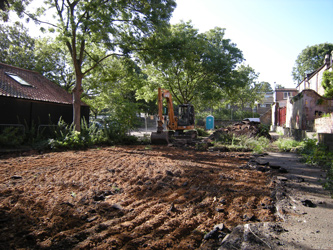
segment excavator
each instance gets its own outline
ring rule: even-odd
[[[157,132],[152,132],[151,137],[151,144],[168,144],[175,140],[180,139],[190,141],[196,138],[197,134],[194,125],[194,109],[193,105],[189,104],[183,104],[178,106],[178,116],[175,116],[174,111],[171,93],[167,89],[158,88],[158,111]],[[168,110],[168,121],[163,115],[163,100],[166,99]],[[166,125],[167,131],[164,130],[165,119],[166,121]]]

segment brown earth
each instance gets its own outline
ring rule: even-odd
[[[227,231],[233,229],[236,225],[245,223],[275,221],[273,200],[271,195],[273,188],[269,174],[244,167],[250,159],[250,153],[202,152],[181,148],[173,148],[165,146],[125,146],[79,151],[57,152],[19,156],[1,156],[0,164],[0,249],[191,249],[211,249],[204,239],[205,234],[213,229],[215,225],[223,223]]]

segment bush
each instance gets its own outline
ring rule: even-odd
[[[249,137],[245,135],[239,136],[235,136],[234,134],[222,133],[221,132],[215,142],[215,146],[213,147],[220,147],[222,146],[227,148],[231,151],[252,151],[256,153],[261,153],[266,152],[270,145],[270,140],[265,137]]]
[[[240,144],[250,149],[256,153],[262,153],[267,152],[268,149],[270,145],[270,140],[265,137],[255,137],[245,138],[245,136],[243,140],[241,140]]]
[[[52,149],[62,149],[66,148],[73,149],[84,149],[90,147],[94,145],[102,144],[107,142],[107,139],[103,131],[95,124],[93,124],[90,127],[84,119],[81,124],[81,133],[75,130],[74,124],[68,125],[63,120],[59,120],[58,125],[53,128],[52,134],[48,140],[48,146]]]
[[[333,194],[333,153],[328,151],[326,146],[321,144],[317,144],[317,140],[315,139],[305,139],[302,143],[302,147],[301,154],[303,158],[304,161],[308,164],[312,165],[319,166],[325,170],[327,171],[326,174],[326,178],[323,184],[323,187],[331,192],[332,196]]]
[[[280,151],[287,152],[293,151],[302,146],[302,143],[297,141],[290,138],[279,138],[278,140],[274,142],[274,145],[276,145]]]
[[[19,146],[24,142],[25,137],[24,130],[21,129],[24,127],[7,127],[3,129],[0,134],[0,146],[18,147]]]
[[[210,133],[202,128],[197,127],[196,129],[198,134],[198,136],[205,137],[209,136]]]

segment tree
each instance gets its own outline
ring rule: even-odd
[[[0,24],[0,57],[2,62],[10,65],[27,69],[31,70],[35,70],[35,58],[34,54],[35,46],[35,39],[30,37],[26,28],[20,23],[14,23],[13,26],[3,25]]]
[[[137,0],[129,1],[123,0],[115,1],[97,0],[91,1],[87,0],[83,1],[75,0],[46,0],[44,8],[54,9],[57,17],[57,23],[52,25],[58,33],[58,39],[62,41],[66,46],[71,56],[73,70],[75,73],[75,86],[73,90],[73,120],[77,131],[80,131],[80,114],[82,87],[82,79],[87,76],[105,59],[112,56],[126,56],[133,50],[138,48],[143,37],[147,37],[157,29],[166,25],[176,4],[173,0]],[[107,49],[107,53],[101,56],[95,55],[91,49],[100,46],[105,46]],[[28,14],[32,19],[37,20],[36,15]],[[38,9],[37,12],[42,14],[42,9]]]
[[[331,71],[325,71],[323,74],[322,85],[325,90],[325,92],[324,96],[330,98],[332,98],[333,96],[333,72]]]
[[[229,103],[234,106],[239,106],[243,110],[247,104],[251,107],[254,107],[256,102],[260,102],[262,100],[267,89],[267,85],[265,82],[257,83],[256,80],[258,78],[259,74],[255,72],[255,70],[249,66],[241,65],[237,70],[238,74],[237,75],[237,81],[241,82],[241,87],[235,88],[234,87],[233,92],[228,92],[228,96],[226,98],[226,103]]]
[[[0,9],[4,11],[9,7],[9,3],[8,0],[0,0]]]
[[[138,96],[147,100],[151,98],[156,98],[157,88],[159,86],[170,90],[176,103],[180,104],[192,102],[196,103],[213,99],[218,100],[221,89],[230,87],[232,84],[231,78],[233,70],[239,62],[243,60],[241,51],[233,44],[228,39],[224,39],[224,29],[216,28],[206,33],[199,33],[197,29],[194,29],[190,22],[182,23],[171,26],[164,34],[157,34],[148,41],[150,47],[154,46],[154,50],[140,54],[147,64],[145,67],[146,73],[150,76],[148,80],[149,84],[144,86],[138,90]]]
[[[322,43],[324,44],[320,44],[306,47],[298,56],[295,62],[295,66],[293,67],[292,74],[294,81],[299,82],[300,82],[304,79],[305,75],[305,74],[309,74],[313,72],[317,69],[324,64],[324,59],[326,54],[330,53],[333,49],[333,44],[331,43]]]
[[[9,14],[8,16],[9,11],[14,11],[16,12],[18,16],[22,16],[22,15],[25,10],[26,6],[27,6],[30,4],[31,0],[0,0],[0,19],[1,19],[5,22],[7,22],[9,19]]]
[[[128,117],[135,115],[140,106],[135,99],[135,91],[138,81],[140,81],[143,76],[140,70],[133,61],[127,58],[114,58],[110,57],[106,59],[98,66],[98,70],[94,71],[91,75],[87,77],[84,83],[85,94],[83,96],[84,102],[88,104],[95,118],[105,110],[107,115],[118,113],[119,117],[127,115],[120,114],[121,110],[125,113],[124,106],[128,107],[131,106],[131,112],[127,113]]]
[[[74,72],[70,66],[71,62],[71,58],[63,43],[60,42],[49,37],[37,39],[36,38],[36,42],[34,54],[36,63],[35,66],[35,70],[39,72],[52,81],[63,87],[66,91],[70,92],[73,88],[75,84],[75,76]]]
[[[266,82],[262,81],[264,82],[261,82],[262,87],[262,91],[265,92],[273,92],[273,90],[270,83]]]
[[[6,25],[0,25],[0,56],[3,63],[22,68],[37,71],[52,81],[62,86],[65,90],[70,91],[75,82],[74,74],[70,66],[70,59],[69,55],[62,44],[49,37],[36,39],[31,37],[27,29],[20,23],[16,22],[12,26]]]

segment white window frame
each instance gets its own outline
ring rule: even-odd
[[[19,76],[13,73],[6,72],[7,75],[14,80],[23,86],[27,86],[32,87],[32,85],[27,82]]]

